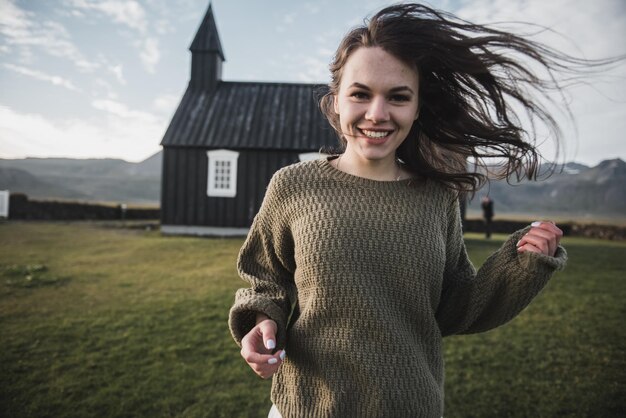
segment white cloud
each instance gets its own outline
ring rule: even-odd
[[[597,0],[593,2],[585,2],[574,0],[552,0],[548,2],[540,0],[527,0],[523,2],[513,2],[505,0],[465,0],[465,6],[458,11],[459,16],[478,23],[501,22],[528,22],[538,26],[518,25],[506,25],[509,29],[526,32],[542,32],[533,38],[564,52],[576,55],[584,55],[588,58],[606,57],[617,53],[624,53],[624,44],[615,40],[626,37],[626,15],[623,5],[623,0]],[[615,50],[621,46],[621,51]],[[542,31],[546,27],[549,31]]]
[[[29,16],[30,14],[17,7],[11,0],[0,1],[0,31],[6,36],[14,37],[28,30],[32,25]]]
[[[141,39],[133,43],[139,50],[139,56],[145,70],[149,73],[154,74],[161,55],[157,39],[148,35],[148,31],[149,23],[146,12],[142,5],[138,2],[134,0],[68,0],[71,6],[80,11],[88,11],[99,13],[111,19],[112,22],[125,26],[135,31],[139,34]],[[163,34],[173,29],[166,20],[159,20],[155,27],[156,32]]]
[[[295,13],[290,13],[283,16],[283,23],[288,25],[292,25],[295,21],[295,17],[298,15]]]
[[[320,9],[320,8],[319,4],[317,4],[310,2],[308,2],[304,4],[304,7],[307,12],[308,13],[314,15],[319,13]]]
[[[318,55],[324,57],[328,57],[328,62],[330,62],[330,61],[333,56],[335,52],[335,51],[325,47],[319,47],[316,52],[317,52]]]
[[[121,24],[145,34],[148,24],[144,8],[136,1],[132,0],[70,0],[70,5],[81,11],[88,11],[90,10],[97,11],[111,18],[115,22]]]
[[[132,119],[138,121],[142,121],[148,124],[153,124],[157,122],[158,118],[150,113],[131,109],[123,103],[109,99],[100,99],[92,101],[92,106],[97,109],[104,111],[110,114],[123,119]]]
[[[160,35],[164,35],[168,34],[173,33],[176,31],[174,26],[172,24],[168,19],[158,19],[151,25],[153,26],[155,31]]]
[[[301,56],[300,59],[303,64],[304,69],[297,73],[297,77],[300,81],[309,83],[312,82],[326,82],[329,78],[328,61],[323,58],[307,56]]]
[[[84,18],[85,16],[86,15],[82,12],[74,9],[68,12],[67,13],[72,16],[78,18]]]
[[[0,104],[0,158],[45,157],[60,156],[72,158],[121,158],[131,161],[141,161],[159,150],[159,145],[165,130],[167,121],[147,116],[142,112],[132,111],[122,106],[108,105],[113,112],[108,113],[106,117],[98,117],[91,120],[73,118],[56,121],[38,114],[16,112],[7,106]],[[123,116],[115,115],[120,112]]]
[[[157,111],[162,114],[172,116],[180,101],[180,97],[178,95],[168,94],[163,94],[154,99],[153,104],[153,108]]]
[[[145,70],[151,74],[155,73],[155,68],[158,63],[160,59],[160,52],[158,43],[157,39],[153,38],[146,38],[140,43],[141,47],[140,58]]]
[[[293,12],[291,13],[287,13],[276,19],[280,19],[280,24],[277,24],[275,27],[276,32],[281,33],[287,32],[293,25],[297,16],[297,13]]]
[[[48,82],[54,84],[52,85],[60,86],[73,91],[80,91],[71,81],[59,76],[50,75],[40,71],[20,66],[14,65],[6,62],[3,66],[8,69],[17,73],[34,78],[38,80]]]
[[[626,44],[617,40],[626,38],[626,15],[623,0],[599,0],[592,2],[568,0],[528,0],[521,2],[513,2],[506,0],[466,0],[463,7],[456,12],[460,17],[479,23],[502,22],[532,22],[535,27],[509,23],[498,26],[524,33],[537,33],[533,39],[544,43],[562,52],[585,58],[605,58],[626,53]],[[589,162],[609,158],[626,158],[622,142],[623,133],[626,129],[626,107],[623,102],[626,95],[626,63],[623,61],[605,74],[592,74],[583,78],[584,85],[580,84],[566,90],[575,124],[557,115],[564,132],[565,160],[577,159]],[[550,159],[552,149],[547,147],[546,156]],[[551,30],[542,30],[542,26]]]
[[[96,78],[94,82],[95,88],[92,92],[92,97],[101,97],[105,96],[107,98],[111,100],[117,100],[119,96],[113,88],[111,84],[101,78]]]
[[[33,55],[31,48],[39,48],[47,54],[68,59],[80,70],[85,72],[94,70],[99,66],[85,59],[73,43],[69,34],[64,26],[56,22],[37,19],[32,12],[28,12],[19,8],[12,0],[1,0],[0,5],[0,33],[4,38],[8,46],[14,46],[19,48],[18,54],[23,62],[31,62]]]
[[[123,74],[123,68],[122,64],[117,64],[119,65],[109,65],[108,68],[109,72],[111,72],[116,78],[118,82],[122,85],[126,85],[126,81]]]

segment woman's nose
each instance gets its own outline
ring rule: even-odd
[[[389,114],[386,101],[383,97],[376,97],[371,100],[367,111],[365,117],[368,120],[374,123],[378,123],[383,122],[389,120]]]

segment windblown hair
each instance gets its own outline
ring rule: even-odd
[[[547,110],[541,99],[551,100],[547,93],[562,90],[556,75],[573,74],[588,66],[590,62],[563,54],[540,43],[507,32],[461,20],[453,15],[418,4],[400,4],[385,8],[346,35],[337,50],[330,67],[332,77],[328,91],[320,100],[320,108],[340,137],[343,149],[346,144],[332,100],[339,90],[343,67],[352,53],[361,47],[380,47],[417,70],[419,75],[419,100],[420,112],[407,137],[397,150],[397,158],[403,162],[406,169],[419,176],[440,181],[452,189],[474,193],[487,179],[487,161],[495,160],[498,170],[490,172],[490,178],[510,180],[512,176],[537,179],[541,156],[537,148],[536,121],[547,127],[558,148],[561,141],[561,132],[555,120]],[[526,131],[512,106],[515,101],[528,116],[531,128]],[[544,77],[540,77],[531,69],[531,65],[540,69]],[[474,169],[467,168],[468,157],[473,157]]]

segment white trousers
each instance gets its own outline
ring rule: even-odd
[[[281,414],[275,405],[273,404],[269,412],[268,417],[269,418],[282,418],[282,416]]]
[[[269,418],[282,418],[282,415],[274,404],[272,404],[272,406],[269,412],[268,417]],[[440,417],[443,418],[443,417],[444,416]]]

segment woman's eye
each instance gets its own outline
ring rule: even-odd
[[[410,101],[410,97],[405,95],[395,95],[391,96],[391,98],[392,101],[405,102]]]
[[[368,97],[368,95],[366,93],[362,92],[355,92],[351,94],[352,97],[356,99],[367,99]]]

